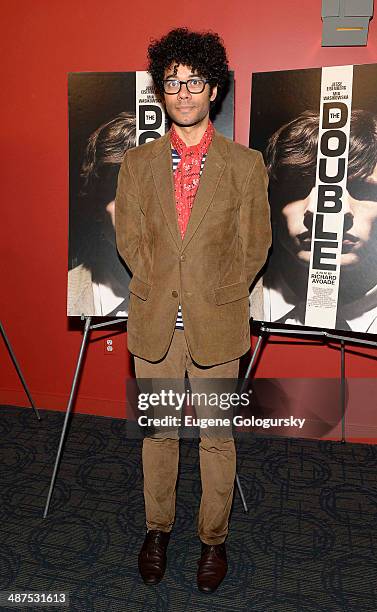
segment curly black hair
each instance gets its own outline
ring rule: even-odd
[[[161,96],[163,92],[164,71],[173,64],[177,66],[180,64],[189,67],[209,81],[211,89],[217,85],[220,97],[227,84],[229,72],[228,67],[228,60],[223,42],[217,33],[209,32],[196,32],[190,31],[186,28],[178,28],[171,31],[159,40],[153,40],[148,48],[148,71],[151,75],[156,88]]]

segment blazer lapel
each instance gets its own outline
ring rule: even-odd
[[[174,193],[174,182],[172,166],[170,138],[168,134],[159,139],[159,150],[154,158],[150,162],[155,185],[157,191],[160,204],[170,232],[179,251],[183,251],[193,237],[214,197],[218,185],[226,165],[227,146],[224,138],[215,131],[212,143],[209,148],[190,217],[185,235],[182,242],[178,224]]]
[[[226,143],[216,131],[208,151],[198,189],[195,197],[193,206],[184,238],[182,242],[182,251],[185,249],[195,233],[213,199],[221,177],[224,171],[226,164]]]
[[[154,158],[150,162],[155,185],[161,207],[167,223],[171,235],[179,250],[182,248],[182,240],[180,234],[177,217],[174,193],[174,183],[172,167],[171,147],[169,133],[159,139],[160,150]]]

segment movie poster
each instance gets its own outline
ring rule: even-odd
[[[263,152],[269,176],[269,194],[273,232],[273,245],[263,276],[263,308],[253,316],[264,321],[326,329],[360,332],[377,333],[377,96],[376,92],[377,64],[328,67],[304,70],[258,73],[253,76],[250,130],[250,146]]]
[[[114,209],[118,174],[124,154],[130,148],[161,137],[169,128],[163,107],[157,99],[151,79],[146,71],[119,73],[70,73],[68,80],[69,114],[69,249],[67,311],[67,316],[82,316],[128,317],[128,309],[130,273],[116,250]],[[233,139],[234,112],[234,80],[232,72],[229,87],[220,105],[214,108],[216,113],[212,118],[215,127],[229,138]]]

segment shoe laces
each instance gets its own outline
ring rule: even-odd
[[[156,552],[162,552],[161,548],[164,535],[163,532],[156,530],[152,530],[148,532],[148,536],[150,543],[150,544]]]

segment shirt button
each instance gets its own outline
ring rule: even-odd
[[[172,291],[172,295],[174,298],[178,297],[178,292],[175,290]]]

